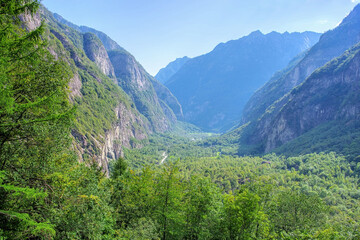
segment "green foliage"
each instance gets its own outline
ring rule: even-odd
[[[275,153],[279,153],[283,154],[287,156],[295,156],[301,154],[307,154],[317,152],[331,152],[331,151],[343,154],[350,160],[352,161],[356,159],[356,157],[360,155],[360,149],[356,146],[359,146],[360,142],[360,125],[355,121],[332,121],[327,123],[322,124],[297,138],[293,140],[274,150]]]
[[[116,201],[112,201],[113,206],[117,211],[116,224],[121,237],[132,236],[137,239],[146,236],[164,239],[326,239],[356,239],[359,232],[359,214],[358,176],[344,157],[331,154],[312,154],[296,157],[287,158],[270,155],[262,157],[232,157],[228,156],[206,157],[184,157],[180,162],[166,164],[154,168],[144,167],[136,171],[131,170],[113,180],[113,191]]]
[[[224,207],[224,213],[225,215],[224,222],[222,223],[225,228],[226,239],[261,239],[266,238],[269,234],[269,222],[267,217],[263,211],[260,205],[260,197],[253,193],[251,193],[247,190],[245,190],[237,195],[229,194],[225,194]]]
[[[320,199],[318,195],[314,194],[305,194],[297,191],[289,190],[285,190],[287,191],[280,192],[275,196],[275,200],[272,204],[270,212],[271,218],[274,222],[275,231],[280,232],[278,233],[285,232],[286,234],[290,234],[297,231],[304,232],[308,232],[324,223],[326,219],[325,208],[324,202]]]
[[[70,128],[72,124],[74,110],[69,102],[68,89],[68,84],[72,74],[72,67],[60,60],[55,61],[44,40],[48,34],[43,25],[33,31],[27,31],[17,16],[22,13],[34,14],[39,4],[38,1],[24,1],[10,0],[2,3],[0,7],[1,28],[0,41],[1,56],[0,61],[0,165],[1,170],[0,175],[0,238],[5,239],[94,239],[105,238],[112,239],[113,232],[112,221],[110,214],[108,187],[102,173],[94,167],[90,168],[82,164],[78,164],[73,154],[69,151],[71,142],[70,135]],[[59,54],[61,60],[64,56]]]

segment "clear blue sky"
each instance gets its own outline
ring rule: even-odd
[[[61,15],[68,20],[78,25],[85,25],[104,32],[135,56],[148,72],[155,75],[157,71],[178,57],[188,56],[193,57],[209,52],[219,43],[239,38],[256,30],[261,30],[264,34],[273,31],[285,32],[304,31],[308,30],[312,31],[323,32],[333,28],[349,13],[360,0],[43,0],[42,2],[48,9]]]

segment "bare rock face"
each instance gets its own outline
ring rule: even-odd
[[[356,121],[360,121],[360,103],[359,99],[360,83],[360,45],[357,46],[313,73],[303,84],[293,90],[279,102],[278,110],[264,115],[257,125],[256,130],[257,134],[252,139],[254,144],[264,140],[265,153],[284,144],[305,133],[321,124],[335,120]]]
[[[142,147],[142,145],[134,142],[133,139],[142,140],[147,138],[147,133],[143,127],[146,123],[135,111],[125,104],[119,103],[115,110],[117,120],[113,127],[106,131],[105,135],[103,136],[84,135],[80,133],[75,129],[71,132],[75,140],[73,145],[79,157],[79,161],[84,161],[85,156],[89,157],[97,162],[98,166],[109,176],[109,163],[112,161],[124,156],[123,148],[137,148]]]
[[[134,57],[127,52],[122,50],[116,50],[107,52],[114,67],[118,85],[129,95],[136,105],[137,110],[145,116],[149,121],[154,132],[162,132],[168,130],[176,119],[171,111],[167,111],[168,107],[164,109],[151,81],[152,78],[135,59]],[[170,112],[170,116],[165,114]]]
[[[110,56],[111,60],[115,67],[118,79],[118,84],[122,86],[128,85],[127,88],[131,87],[138,91],[143,91],[150,90],[152,86],[145,71],[137,62],[134,57],[130,55],[126,52],[120,51],[111,51]]]
[[[20,17],[21,21],[25,23],[26,27],[29,31],[32,31],[39,27],[41,27],[40,26],[42,22],[41,16],[40,12],[38,12],[32,15],[30,14],[24,14],[20,15]]]
[[[69,83],[70,93],[70,98],[73,99],[75,97],[80,97],[82,96],[81,91],[82,83],[80,78],[78,74],[79,73],[75,73],[75,74],[72,79],[71,78]]]
[[[109,172],[108,168],[108,164],[110,161],[118,159],[119,157],[123,157],[123,147],[128,148],[134,148],[141,147],[141,145],[137,145],[131,141],[133,139],[142,140],[147,138],[147,134],[141,129],[138,129],[134,126],[143,126],[144,122],[130,110],[124,104],[120,104],[115,110],[117,118],[117,122],[112,129],[109,130],[106,134],[104,144],[101,145],[100,161],[101,165],[105,169],[107,173]]]
[[[112,65],[106,50],[104,46],[101,42],[97,37],[97,36],[91,33],[86,33],[83,35],[84,43],[84,49],[87,56],[91,61],[95,62],[95,63],[103,73],[113,79],[116,79],[114,69]]]

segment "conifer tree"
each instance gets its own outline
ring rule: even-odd
[[[39,0],[6,0],[0,2],[0,172],[0,224],[4,238],[15,239],[22,239],[40,237],[49,239],[55,236],[54,226],[47,219],[47,211],[49,203],[48,192],[51,188],[45,177],[54,167],[53,161],[58,158],[64,150],[69,148],[69,130],[72,112],[68,99],[68,83],[70,76],[64,63],[55,60],[48,50],[44,36],[44,25],[42,24],[34,30],[29,29],[26,22],[22,21],[22,16],[34,16],[39,7]]]

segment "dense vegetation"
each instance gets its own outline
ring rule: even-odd
[[[173,132],[150,137],[147,147],[127,151],[125,157],[113,162],[111,166],[111,177],[107,178],[97,164],[89,159],[84,163],[80,163],[72,149],[71,128],[80,123],[73,120],[81,110],[73,108],[68,96],[68,83],[72,73],[68,63],[54,60],[41,36],[44,26],[32,31],[25,30],[18,14],[34,13],[39,5],[37,0],[11,0],[0,3],[0,196],[0,239],[232,239],[360,239],[360,176],[360,165],[358,157],[350,161],[337,153],[311,154],[287,158],[273,154],[260,157],[241,157],[225,155],[210,141],[196,142],[210,134],[200,133],[196,127],[182,123],[176,126]],[[83,91],[96,91],[99,96],[103,94],[97,87],[85,82]],[[165,158],[165,164],[154,164],[162,158],[164,153],[173,157]],[[81,130],[87,131],[90,125]],[[84,97],[84,101],[93,101]]]

